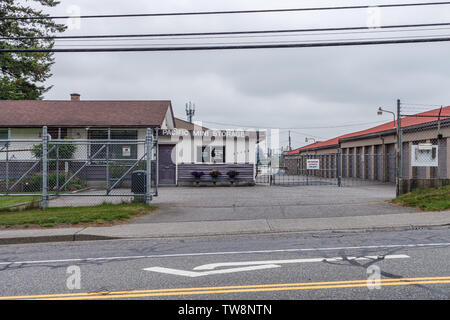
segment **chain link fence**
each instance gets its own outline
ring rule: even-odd
[[[400,194],[409,192],[415,189],[435,187],[450,184],[450,154],[448,148],[448,144],[450,137],[450,113],[448,108],[441,108],[426,112],[422,112],[416,113],[418,109],[408,106],[402,106],[400,109],[402,128],[400,134],[400,145],[402,146],[399,152],[399,184],[398,188]]]
[[[375,150],[371,152],[357,153],[358,149],[345,149],[343,153],[339,152],[319,154],[298,154],[285,157],[283,163],[282,167],[275,169],[269,168],[264,171],[269,172],[264,176],[257,178],[257,182],[263,182],[274,185],[334,185],[344,187],[381,184],[395,184],[395,163],[396,157],[395,152],[383,154],[379,153]]]
[[[358,186],[383,184],[396,186],[397,195],[405,193],[418,189],[435,187],[450,184],[450,152],[448,145],[450,138],[450,107],[429,110],[429,105],[425,110],[406,106],[398,100],[397,117],[392,128],[387,126],[375,134],[357,139],[345,139],[340,142],[339,147],[322,150],[312,154],[303,153],[284,155],[283,166],[278,169],[268,168],[268,176],[269,184],[291,185],[334,184],[338,186]],[[315,161],[317,165],[308,169],[308,161]]]
[[[105,137],[92,137],[88,140],[74,139],[51,139],[45,126],[42,130],[42,139],[8,139],[0,140],[0,200],[7,204],[26,202],[38,204],[42,208],[61,206],[88,206],[106,203],[118,203],[136,201],[150,203],[153,196],[157,196],[157,139],[154,138],[152,130],[148,129],[145,139],[111,139],[110,133]]]

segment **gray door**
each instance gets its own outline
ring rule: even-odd
[[[176,145],[160,145],[159,148],[159,184],[164,185],[176,185],[176,166],[172,158],[172,153]]]

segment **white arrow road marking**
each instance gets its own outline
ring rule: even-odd
[[[155,272],[175,275],[191,277],[197,277],[216,274],[222,274],[238,272],[258,270],[273,268],[277,268],[281,266],[278,265],[266,264],[265,265],[253,266],[220,270],[208,271],[202,272],[188,271],[176,269],[160,267],[155,267],[143,269],[142,270]]]
[[[374,260],[382,258],[385,259],[396,259],[409,258],[409,255],[388,255],[384,256],[373,256],[355,257],[351,257],[317,258],[302,259],[280,260],[258,261],[234,262],[216,263],[203,265],[197,267],[193,270],[212,270],[219,267],[226,267],[241,266],[254,265],[277,264],[307,263],[320,262],[334,262],[346,260]]]
[[[146,268],[142,270],[167,274],[191,277],[197,277],[217,274],[221,274],[268,269],[281,267],[280,264],[304,263],[323,262],[334,262],[348,260],[374,260],[382,258],[383,259],[394,259],[411,258],[407,255],[388,255],[384,256],[345,257],[323,258],[295,259],[285,260],[254,261],[238,262],[234,262],[216,263],[199,266],[193,269],[198,271],[191,271],[160,267]],[[219,267],[236,267],[222,270],[213,270]],[[203,272],[198,272],[199,269]]]

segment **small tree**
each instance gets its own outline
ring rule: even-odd
[[[49,163],[49,168],[56,169],[56,163],[55,159],[72,159],[77,149],[76,145],[70,144],[61,144],[59,145],[49,144],[47,149],[52,151],[48,155],[48,159],[53,159]],[[43,144],[35,145],[34,144],[32,154],[37,159],[41,159],[43,154]]]

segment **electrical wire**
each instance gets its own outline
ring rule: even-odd
[[[271,44],[297,43],[298,40],[288,40],[284,41],[280,40],[278,41],[269,41],[235,42],[220,42],[198,43],[178,43],[164,44],[171,46],[183,46],[192,45],[196,46],[209,45],[222,45],[226,46],[231,45],[256,45],[263,44],[261,45]],[[408,39],[415,38],[413,39],[436,37],[450,37],[450,34],[445,34],[443,35],[425,35],[390,37],[381,37],[377,38],[373,37],[369,38],[355,38],[335,39],[332,40],[336,41],[352,41],[375,40],[383,40],[404,39]],[[81,44],[77,44],[73,45],[58,45],[54,48],[79,47],[114,47],[121,46],[121,44],[103,44],[99,45]],[[331,40],[329,39],[321,39],[317,40],[313,40],[302,42],[300,43],[321,43],[326,42]],[[160,46],[162,44],[141,44],[137,43],[135,44],[131,44],[132,47],[156,46]]]
[[[207,121],[202,121],[202,123],[207,123],[219,125],[238,127],[247,128],[261,128],[268,129],[291,130],[299,130],[326,129],[330,129],[337,128],[350,127],[366,125],[384,123],[387,121],[381,121],[362,123],[350,123],[341,125],[331,126],[325,126],[305,127],[301,127],[293,128],[264,126],[258,125],[257,126],[253,125],[234,124],[217,122]],[[311,134],[307,134],[308,136],[312,136],[314,137],[315,136]],[[320,138],[322,137],[317,137]]]
[[[229,31],[211,32],[170,33],[135,34],[94,35],[62,36],[48,36],[26,37],[0,37],[0,40],[37,40],[41,39],[54,40],[77,40],[100,39],[111,39],[116,38],[120,39],[129,38],[168,37],[184,37],[199,36],[203,37],[210,36],[233,35],[277,34],[290,33],[317,32],[330,32],[347,31],[370,30],[370,32],[389,32],[383,29],[416,28],[446,26],[450,26],[450,22],[442,22],[438,23],[409,24],[395,25],[390,25],[380,26],[376,28],[372,28],[367,26],[349,27],[321,28],[286,29],[270,30]]]
[[[423,2],[419,3],[407,3],[385,4],[346,6],[322,7],[298,8],[272,9],[246,10],[218,11],[183,12],[150,13],[138,14],[112,14],[96,15],[64,16],[50,16],[44,17],[40,16],[20,17],[13,17],[9,16],[5,17],[0,17],[0,21],[5,20],[35,20],[58,19],[68,19],[72,18],[83,19],[117,18],[149,17],[176,16],[187,16],[210,15],[244,14],[267,13],[292,12],[322,11],[339,10],[347,10],[375,8],[418,7],[444,5],[449,5],[450,2]]]
[[[406,105],[415,106],[426,106],[424,107],[435,106],[440,107],[444,105],[442,104],[431,104],[415,103],[401,102],[402,108],[404,108],[402,107]]]
[[[0,49],[0,53],[82,53],[105,52],[147,52],[170,51],[190,51],[233,50],[262,49],[291,48],[335,47],[350,46],[384,45],[385,44],[401,44],[424,43],[429,43],[446,42],[450,41],[450,37],[438,37],[436,38],[421,38],[407,39],[367,41],[348,41],[305,43],[272,44],[230,45],[226,46],[218,45],[190,46],[169,47],[165,46],[157,47],[144,47],[140,48],[136,47],[93,48],[67,48],[63,49],[47,48],[24,49],[22,48]]]

